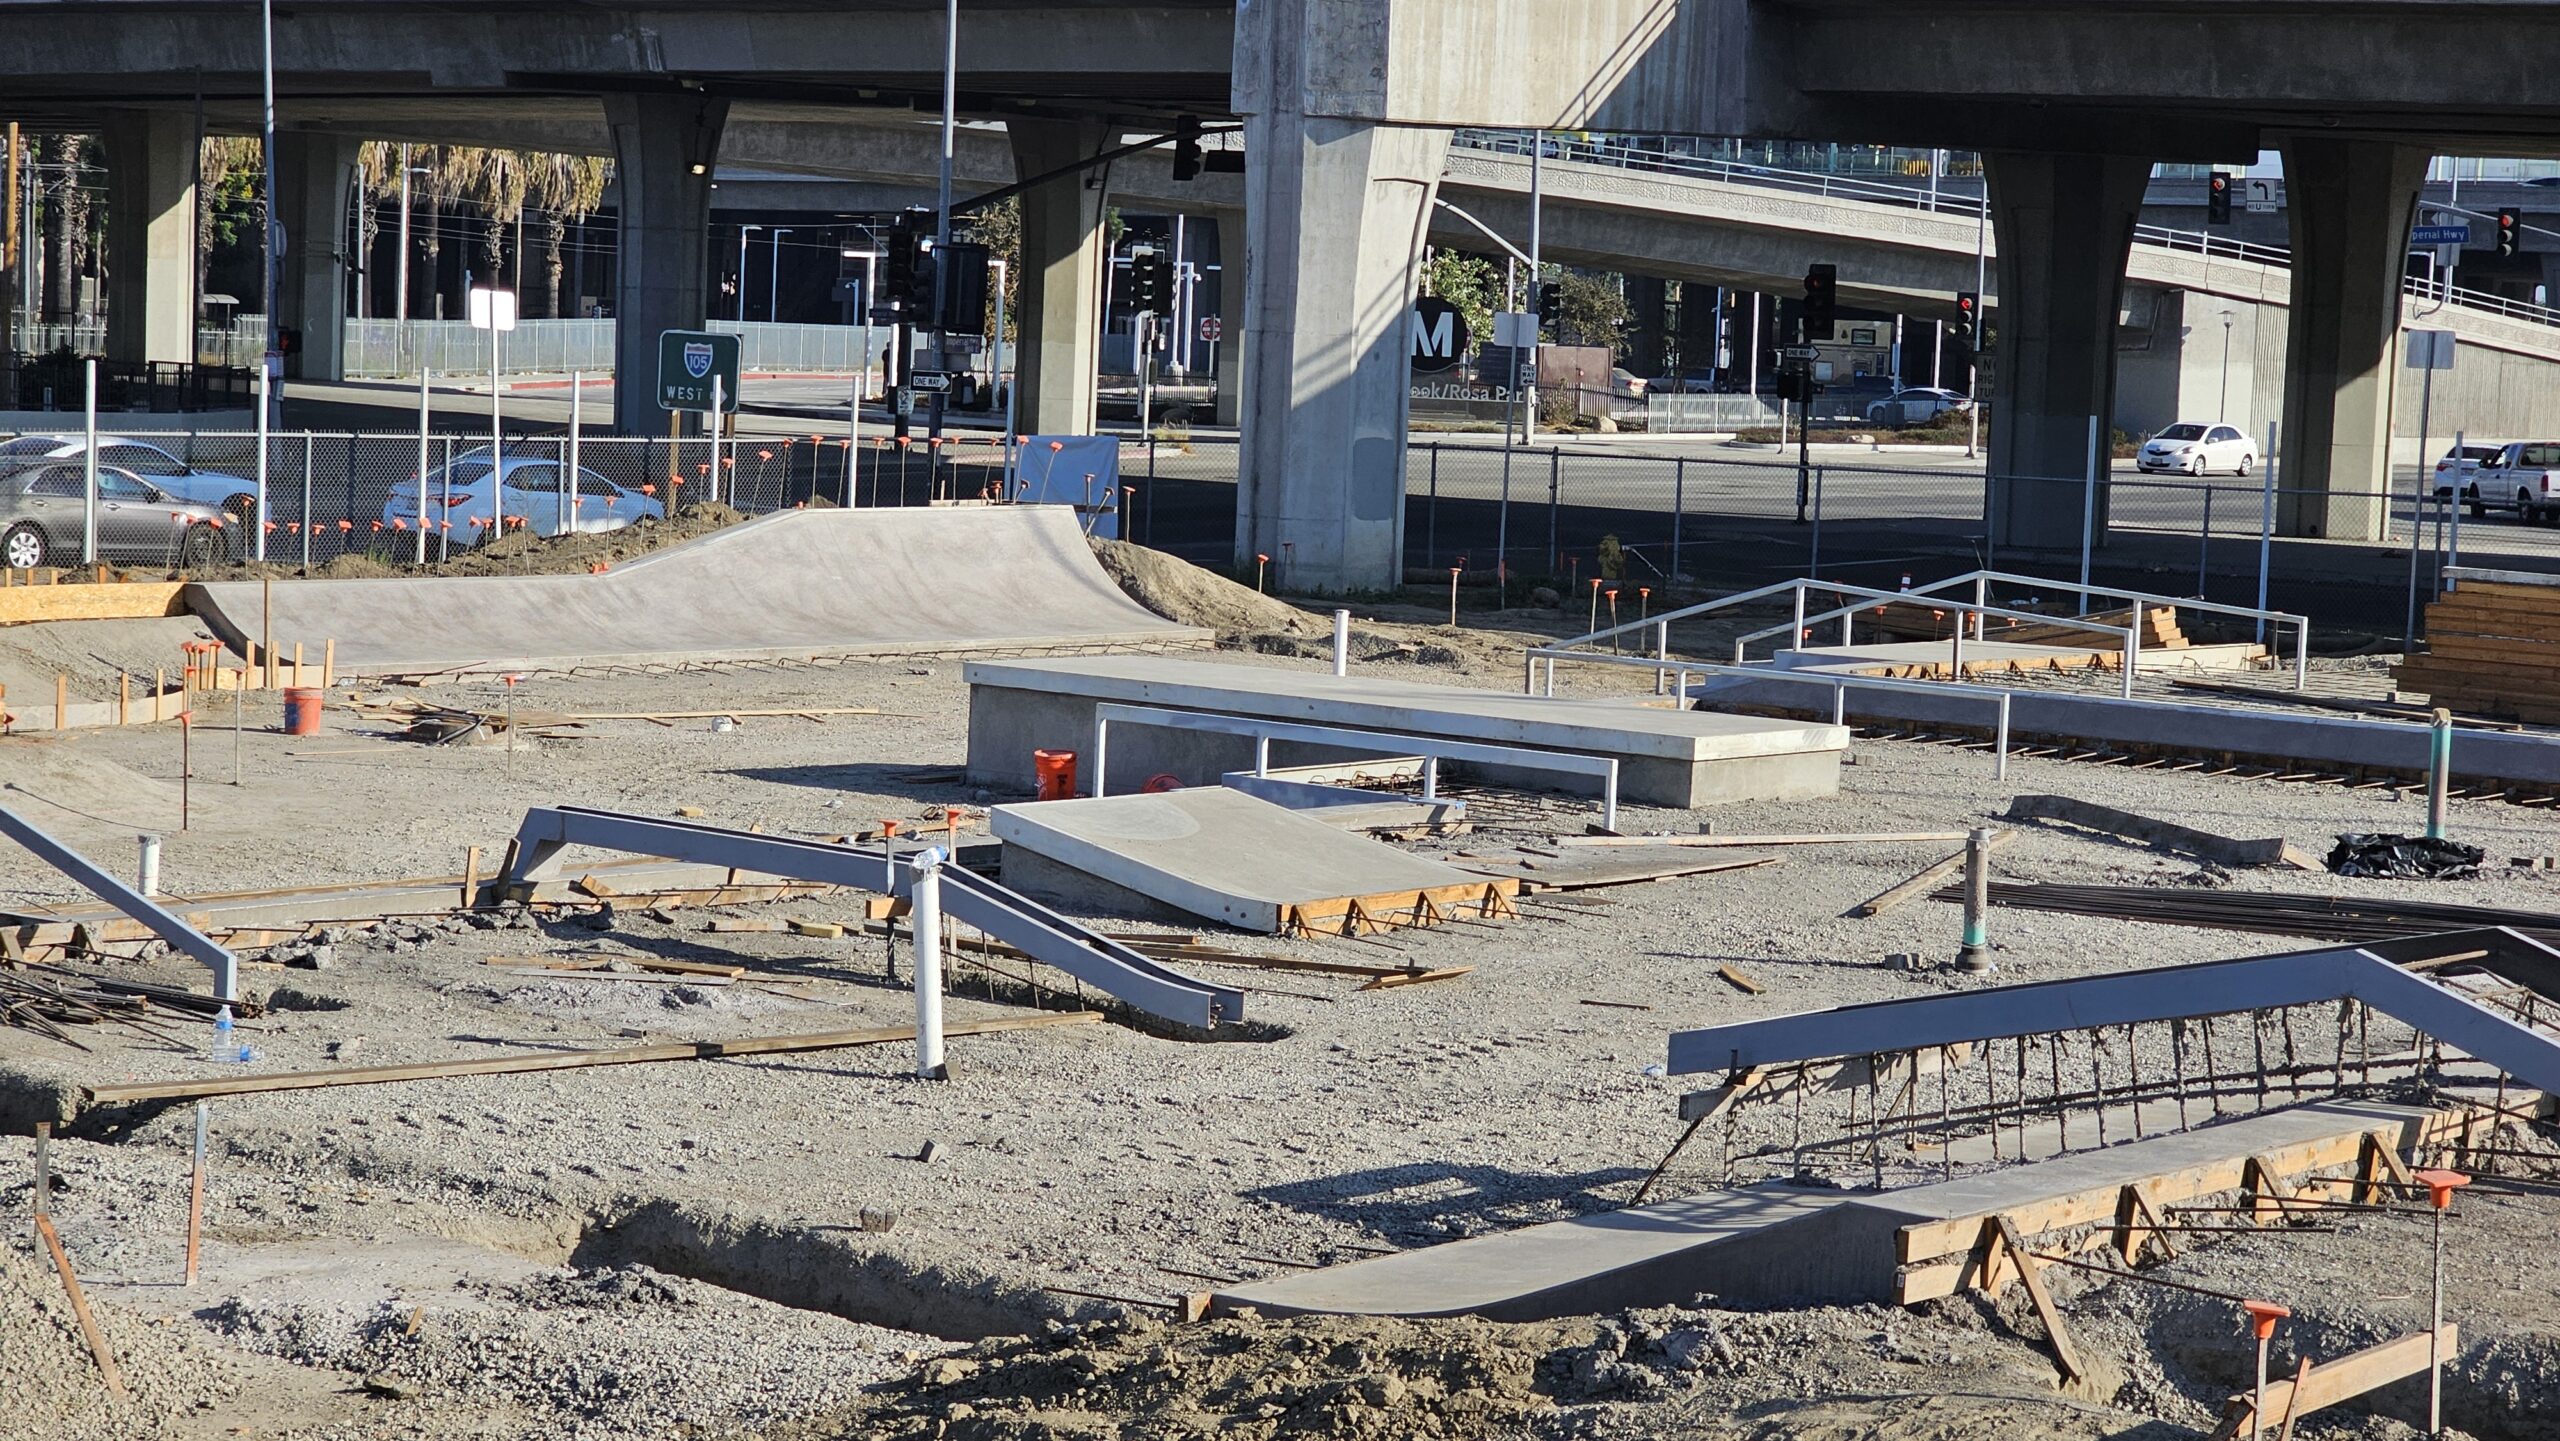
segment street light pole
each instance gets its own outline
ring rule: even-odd
[[[782,227],[771,230],[769,238],[770,245],[768,322],[779,322],[778,304],[779,250],[782,236],[791,233],[791,227]]]
[[[271,431],[276,422],[275,377],[280,366],[279,345],[281,271],[280,258],[281,233],[275,214],[276,157],[275,73],[272,0],[261,0],[262,42],[262,212],[265,285],[265,336],[260,362],[257,444],[256,508],[248,520],[253,560],[265,560],[267,469]]]
[[[408,318],[411,229],[411,143],[403,142],[400,147],[400,198],[395,315],[395,319],[405,323]]]
[[[941,325],[947,308],[948,265],[945,261],[951,242],[951,221],[956,125],[956,79],[959,0],[946,0],[941,130],[936,213],[936,261],[933,272],[931,329],[934,366],[948,379],[947,337]],[[938,486],[948,390],[938,389],[931,392],[928,450],[929,473]]]
[[[2220,312],[2224,333],[2221,373],[2217,404],[2217,422],[2227,421],[2227,403],[2230,351],[2235,312],[2226,308]]]
[[[765,229],[761,224],[741,224],[739,228],[739,262],[736,283],[737,298],[736,318],[742,325],[745,319],[747,266],[748,258],[749,232]]]

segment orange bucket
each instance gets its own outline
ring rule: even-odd
[[[1034,749],[1034,763],[1038,799],[1044,801],[1071,799],[1076,793],[1078,753],[1070,750]]]
[[[284,732],[296,736],[308,736],[320,733],[323,707],[323,694],[319,688],[297,687],[285,689],[283,703]]]

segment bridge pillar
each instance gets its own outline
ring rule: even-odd
[[[1993,152],[1984,157],[1997,249],[1997,364],[1991,408],[1989,524],[1994,546],[2078,550],[2083,532],[2090,417],[2100,419],[2100,478],[2094,516],[2096,544],[2104,541],[2108,515],[2107,450],[2112,434],[2118,314],[2132,237],[2149,176],[2150,161],[2118,156]]]
[[[1648,380],[1662,375],[1667,367],[1666,357],[1669,347],[1669,282],[1657,277],[1630,274],[1624,277],[1625,295],[1632,318],[1626,334],[1627,349],[1625,365],[1633,373]]]
[[[332,382],[344,379],[344,333],[349,311],[347,220],[349,200],[360,146],[353,138],[314,132],[285,131],[277,135],[277,218],[284,235],[277,324],[299,331],[301,353],[287,373],[295,379]]]
[[[2384,536],[2389,510],[2389,439],[2406,246],[2428,157],[2426,147],[2300,135],[2282,143],[2293,254],[2280,452],[2278,525],[2288,535],[2377,540]]]
[[[1090,434],[1096,417],[1107,166],[1062,175],[1021,195],[1020,341],[1016,385],[1017,424],[1024,434]],[[1102,123],[1018,119],[1007,122],[1018,177],[1026,179],[1074,164],[1104,149],[1112,133]]]
[[[658,336],[667,329],[701,329],[707,321],[706,275],[711,181],[728,102],[690,92],[674,94],[616,93],[605,97],[605,110],[616,162],[618,251],[614,297],[616,378],[614,428],[624,435],[663,435],[668,413],[658,406],[656,384]]]
[[[1247,116],[1247,240],[1237,553],[1240,565],[1267,553],[1293,588],[1329,591],[1387,588],[1400,582],[1410,378],[1410,317],[1426,230],[1447,144],[1446,131],[1400,128],[1305,113],[1295,107]]]
[[[197,216],[192,149],[196,140],[191,120],[178,113],[136,112],[111,115],[105,127],[108,169],[108,276],[106,357],[114,362],[194,362],[195,358],[194,310]]]
[[[1238,426],[1243,406],[1243,363],[1246,347],[1242,324],[1248,272],[1247,217],[1242,210],[1221,210],[1214,213],[1221,267],[1217,288],[1219,311],[1224,333],[1215,345],[1213,424]]]

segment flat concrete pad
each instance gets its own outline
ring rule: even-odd
[[[1148,655],[972,662],[965,673],[972,688],[969,774],[977,783],[1030,787],[1033,748],[1090,751],[1095,706],[1126,703],[1618,758],[1623,798],[1682,807],[1723,800],[1797,798],[1833,794],[1849,735],[1844,727],[1643,704],[1633,699],[1545,698],[1501,691]],[[1189,786],[1215,785],[1222,774],[1253,765],[1249,739],[1115,726],[1109,789],[1133,788],[1158,771],[1174,774]],[[1274,763],[1333,758],[1322,747],[1274,745]],[[1558,784],[1554,775],[1520,768],[1501,778],[1544,787]]]
[[[262,614],[261,586],[238,581],[189,586],[187,604],[237,649],[267,634],[281,650],[299,642],[310,657],[333,638],[340,671],[560,668],[566,664],[1104,648],[1206,644],[1212,633],[1170,624],[1131,601],[1096,563],[1070,509],[1038,506],[941,507],[779,512],[619,564],[603,575],[281,581],[273,587],[273,613]]]
[[[1113,900],[1128,892],[1197,916],[1268,934],[1280,930],[1290,909],[1332,900],[1484,884],[1482,879],[1256,798],[1221,787],[995,807],[990,828],[1008,847],[1007,875],[1015,871],[1009,852],[1016,847],[1053,864],[1036,870],[1046,890],[1069,891],[1077,874],[1105,883],[1093,897],[1060,894],[1069,905],[1081,899]]]

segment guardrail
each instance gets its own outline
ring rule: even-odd
[[[1913,589],[1907,594],[1933,596],[1950,587],[1972,584],[1977,602],[1985,596],[1990,582],[2029,585],[2070,591],[2078,596],[2084,613],[2093,594],[2137,606],[2161,606],[2255,620],[2263,627],[2273,626],[2279,634],[2287,622],[2295,627],[2295,690],[2303,690],[2307,683],[2309,618],[2302,614],[2084,584],[1985,569],[1970,572]],[[1982,638],[1977,622],[1977,639]],[[2134,617],[2138,630],[2139,614]]]

